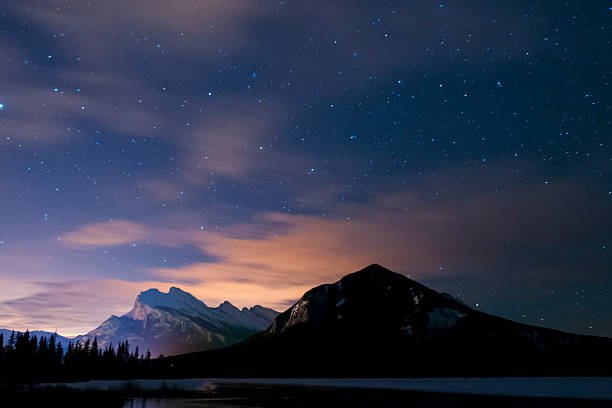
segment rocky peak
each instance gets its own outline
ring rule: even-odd
[[[427,315],[434,307],[455,309],[463,313],[467,307],[451,298],[446,297],[404,276],[376,264],[373,264],[361,270],[346,276],[334,284],[327,284],[316,287],[307,292],[297,303],[277,318],[270,328],[270,332],[282,332],[293,326],[302,323],[319,326],[342,325],[351,325],[355,328],[367,326],[389,326],[404,325],[412,321],[423,321],[423,325],[428,319]]]
[[[137,297],[134,308],[128,315],[132,314],[136,315],[144,310],[146,311],[146,307],[157,309],[170,309],[179,310],[190,314],[206,312],[210,310],[205,303],[199,300],[189,293],[182,290],[176,287],[171,287],[168,293],[161,292],[157,289],[151,289],[141,292]]]
[[[226,301],[219,305],[218,309],[223,312],[228,313],[239,312],[241,311],[228,301]]]
[[[250,335],[266,329],[278,313],[270,309],[258,308],[258,313],[253,313],[252,309],[241,311],[227,301],[215,308],[210,308],[191,294],[173,286],[166,294],[156,289],[150,289],[142,292],[137,296],[133,309],[121,317],[113,316],[86,335],[76,337],[83,342],[97,337],[99,345],[103,347],[111,343],[117,344],[128,339],[133,346],[137,345],[142,349],[150,349],[153,354],[174,354],[216,348],[230,345],[243,340]]]

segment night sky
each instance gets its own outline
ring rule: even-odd
[[[178,286],[215,307],[225,299],[240,307],[258,304],[284,310],[306,290],[376,262],[460,299],[473,308],[522,322],[581,333],[612,336],[612,44],[612,5],[609,1],[439,0],[406,1],[112,0],[14,0],[0,4],[0,328],[57,330],[66,336],[89,331],[110,315],[127,313],[140,290]]]

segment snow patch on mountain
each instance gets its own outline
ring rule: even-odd
[[[162,354],[174,354],[211,349],[231,345],[243,340],[251,335],[266,329],[279,313],[258,305],[240,310],[227,301],[215,308],[210,307],[189,293],[173,286],[167,294],[156,289],[151,289],[141,292],[136,299],[133,309],[121,316],[112,316],[95,329],[85,335],[74,338],[82,342],[97,337],[99,346],[104,347],[128,340],[133,347],[138,346],[141,351],[150,349],[153,355]]]
[[[446,308],[433,308],[433,310],[427,313],[428,319],[427,329],[432,330],[448,329],[456,325],[457,322],[462,318],[467,315],[454,309]]]

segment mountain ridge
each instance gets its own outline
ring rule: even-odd
[[[240,344],[223,349],[172,357],[169,361],[173,366],[166,368],[180,376],[270,376],[321,377],[350,376],[381,377],[390,376],[505,376],[612,375],[612,339],[601,337],[566,333],[558,330],[523,324],[475,310],[453,298],[374,263],[359,271],[347,275],[334,283],[320,285],[309,290],[292,306],[278,316],[266,331],[256,334]]]
[[[131,310],[120,316],[112,315],[97,327],[84,335],[76,336],[71,340],[83,342],[96,338],[101,348],[112,344],[116,345],[127,340],[132,347],[138,346],[141,352],[149,349],[154,356],[159,355],[177,354],[199,350],[204,350],[227,346],[241,341],[249,336],[266,328],[278,312],[258,305],[240,310],[227,301],[215,308],[209,306],[189,293],[177,287],[171,287],[167,293],[162,292],[155,288],[142,291],[137,297]]]
[[[581,334],[568,333],[557,329],[526,324],[486,313],[472,308],[461,301],[446,293],[440,293],[404,275],[396,273],[378,264],[372,264],[367,267],[344,276],[337,282],[330,284],[323,284],[309,290],[291,307],[280,315],[272,324],[268,331],[274,333],[279,331],[279,320],[284,319],[283,315],[289,313],[290,318],[287,324],[292,325],[291,318],[299,314],[306,298],[319,297],[323,294],[327,296],[334,292],[333,287],[341,288],[343,282],[364,278],[369,279],[370,285],[382,280],[386,283],[390,283],[387,279],[391,280],[408,282],[411,299],[415,309],[417,309],[424,296],[436,296],[439,303],[438,307],[430,311],[429,320],[429,328],[434,330],[441,329],[440,325],[453,323],[469,314],[506,321],[522,327],[549,332],[553,332],[569,336],[606,339],[605,337]],[[337,298],[334,306],[340,308],[347,303],[346,298]],[[445,308],[452,308],[452,311],[442,309]],[[387,290],[393,289],[388,286]]]
[[[88,333],[70,337],[43,331],[30,331],[31,335],[48,338],[53,334],[66,350],[69,343],[93,341],[95,337],[100,348],[104,348],[111,345],[115,346],[127,340],[133,349],[137,345],[142,353],[149,349],[154,356],[183,353],[227,346],[241,341],[253,334],[266,329],[278,312],[260,305],[239,309],[230,302],[225,301],[216,307],[210,307],[188,292],[174,286],[166,293],[156,288],[151,288],[140,292],[135,299],[132,309],[120,316],[112,315]],[[12,329],[0,329],[6,343],[10,336]]]

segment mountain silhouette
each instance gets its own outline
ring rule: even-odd
[[[482,376],[609,375],[612,371],[612,339],[574,334],[519,323],[474,310],[448,295],[439,293],[400,274],[395,273],[379,265],[373,265],[346,276],[336,283],[318,286],[306,292],[298,302],[276,317],[268,329],[235,346],[223,349],[172,357],[168,359],[165,375],[184,376],[291,376],[303,377],[350,376]]]

